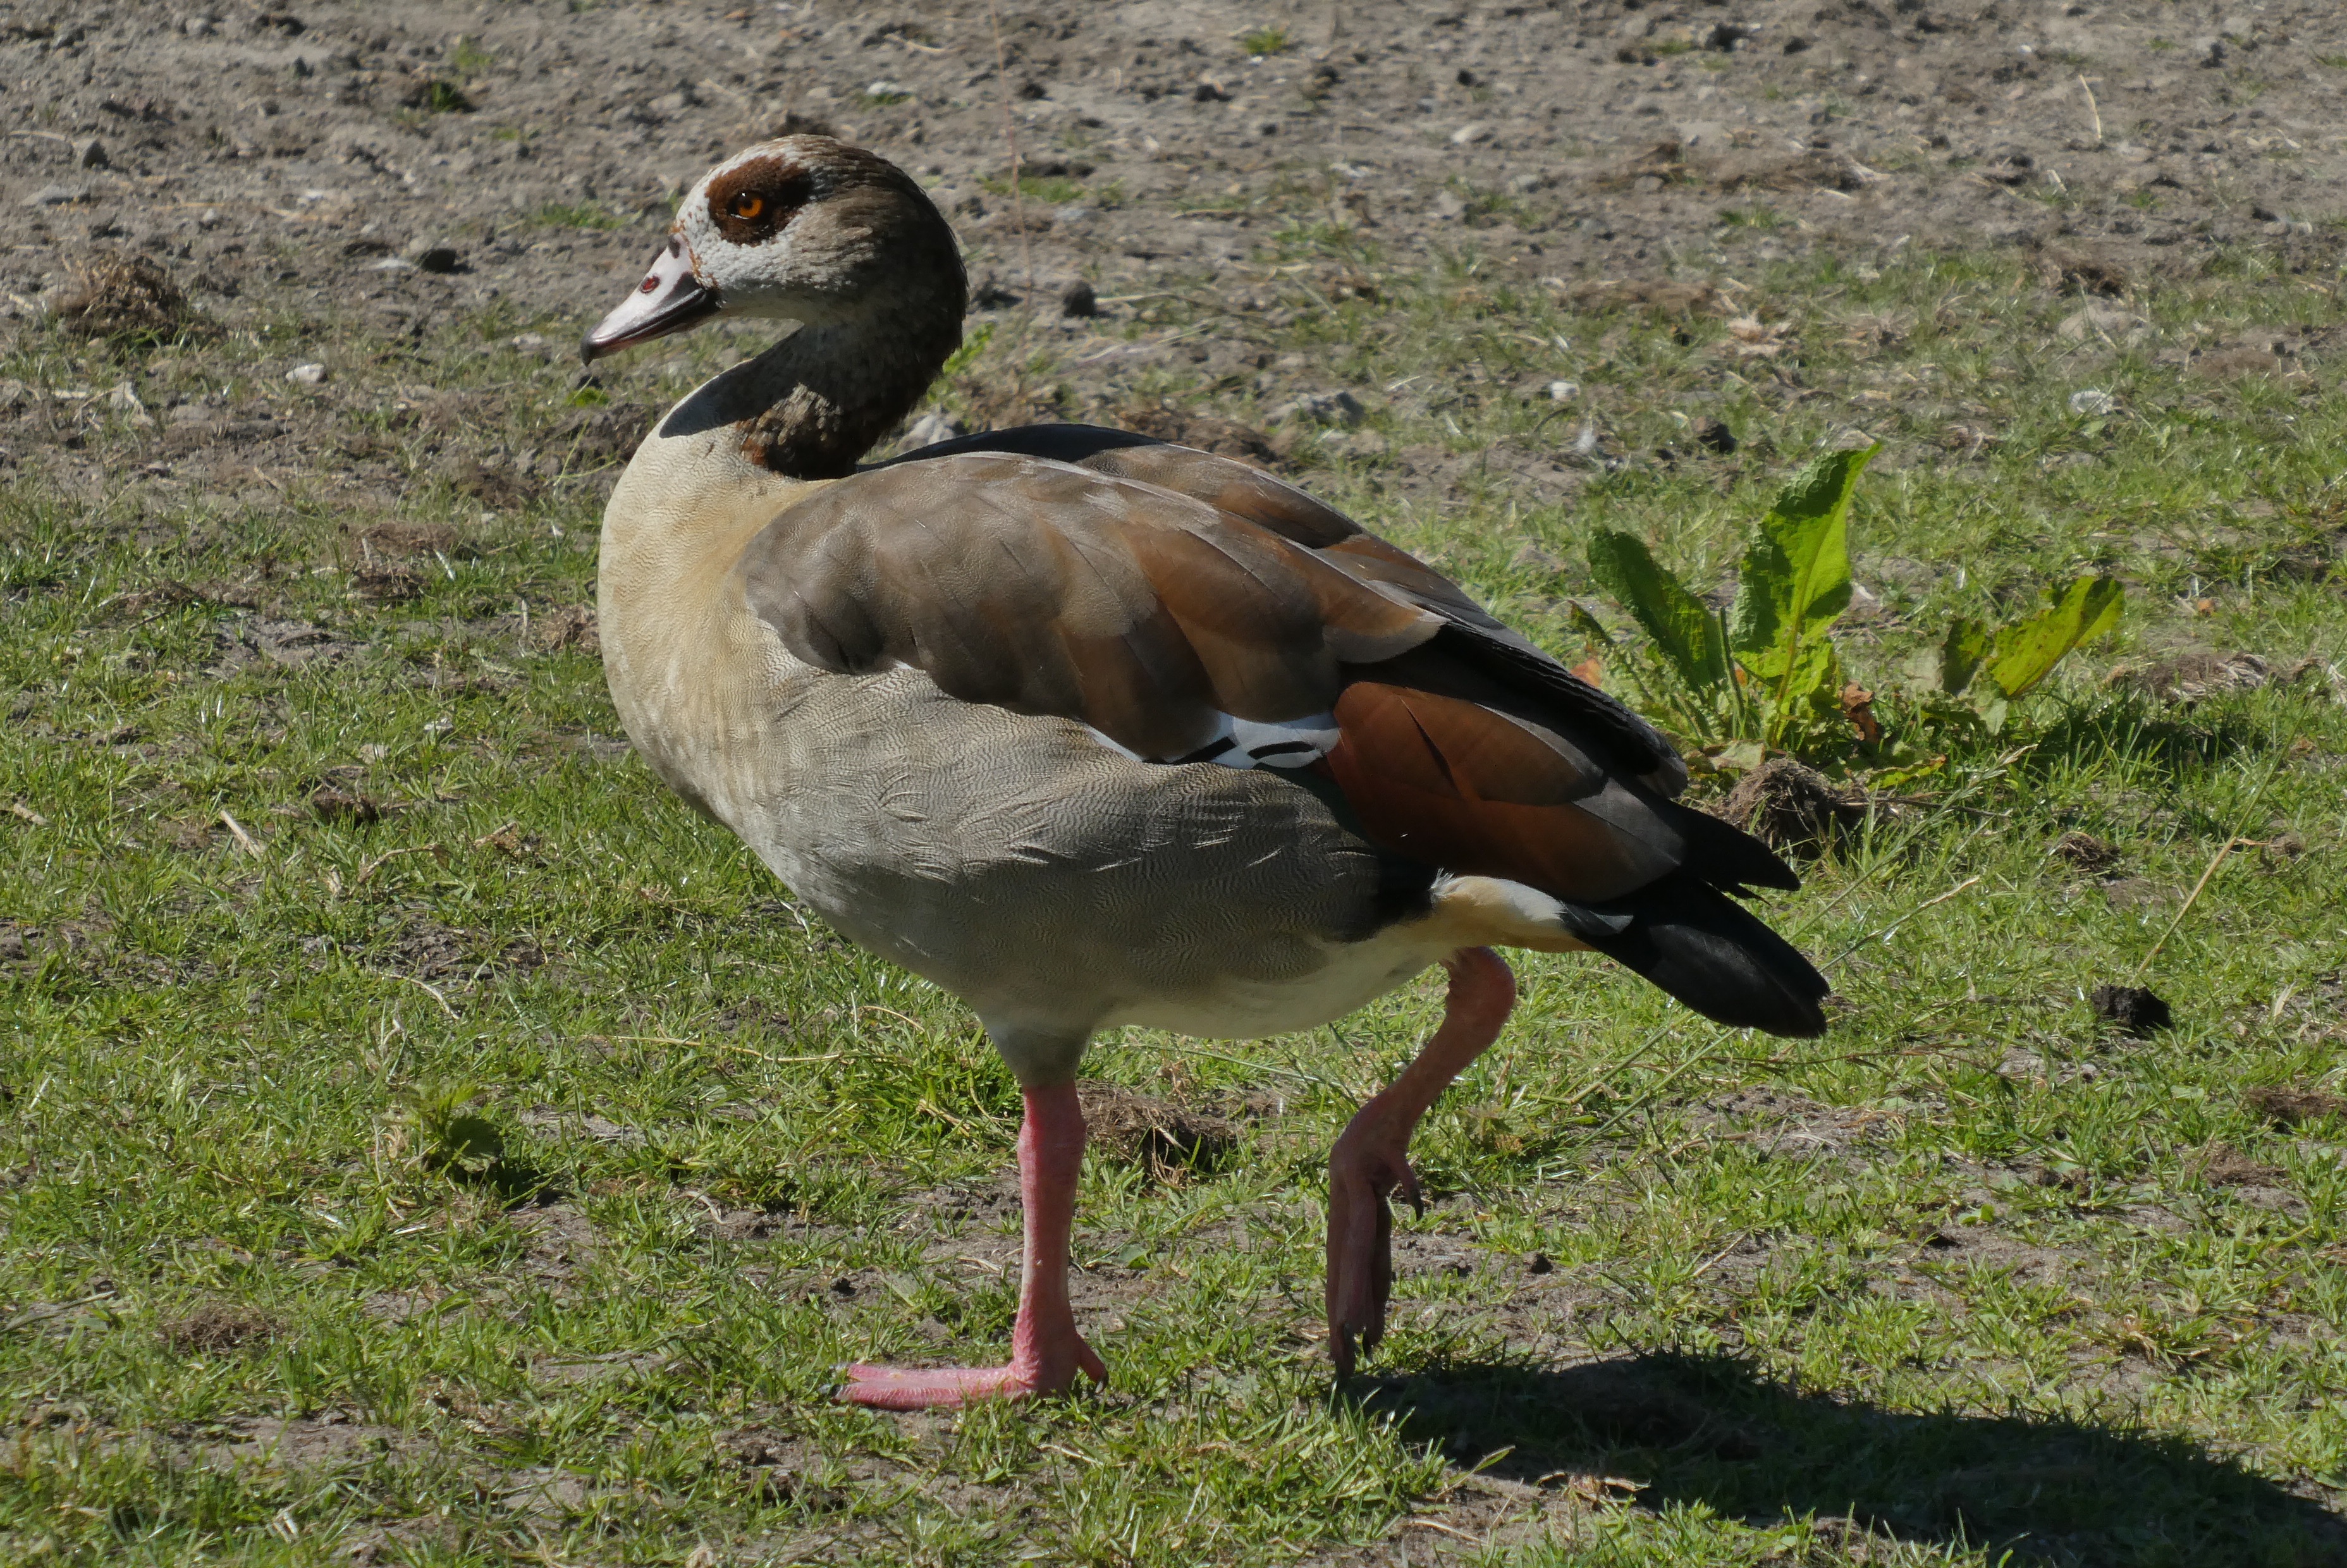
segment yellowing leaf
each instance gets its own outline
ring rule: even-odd
[[[2110,630],[2117,622],[2124,602],[2124,589],[2115,578],[2082,576],[2060,590],[2049,593],[2047,607],[2033,619],[1999,630],[1986,674],[2007,699],[2020,697],[2043,681],[2069,651]]]

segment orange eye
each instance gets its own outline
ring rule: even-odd
[[[763,211],[765,204],[762,196],[745,191],[735,194],[730,204],[730,210],[735,217],[745,220],[756,219]]]

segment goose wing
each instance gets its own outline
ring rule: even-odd
[[[1439,573],[1268,475],[1203,454],[1080,427],[1049,427],[932,448],[827,487],[779,514],[744,553],[747,600],[796,658],[843,673],[914,665],[952,697],[1081,723],[1104,742],[1148,762],[1310,768],[1335,784],[1373,843],[1429,866],[1522,881],[1578,907],[1617,900],[1688,866],[1710,887],[1797,885],[1778,858],[1742,834],[1669,800],[1686,776],[1675,752],[1650,726],[1496,621]]]

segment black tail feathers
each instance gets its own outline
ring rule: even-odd
[[[1707,813],[1672,802],[1667,804],[1668,820],[1686,843],[1683,863],[1712,886],[1741,892],[1751,886],[1796,890],[1800,886],[1799,877],[1774,851],[1745,831]]]
[[[1827,1023],[1819,1004],[1830,988],[1809,960],[1753,915],[1688,869],[1679,870],[1628,896],[1591,911],[1610,918],[1573,923],[1576,933],[1592,947],[1642,976],[1695,1010],[1721,1023],[1793,1038],[1822,1035]],[[1606,930],[1622,916],[1629,918],[1619,929]]]

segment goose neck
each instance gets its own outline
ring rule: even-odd
[[[812,479],[842,477],[915,406],[961,338],[958,310],[893,312],[889,317],[856,317],[802,324],[766,351],[712,379],[679,405],[662,424],[662,435],[690,435],[719,424],[736,428],[743,458],[759,467],[791,478]]]

